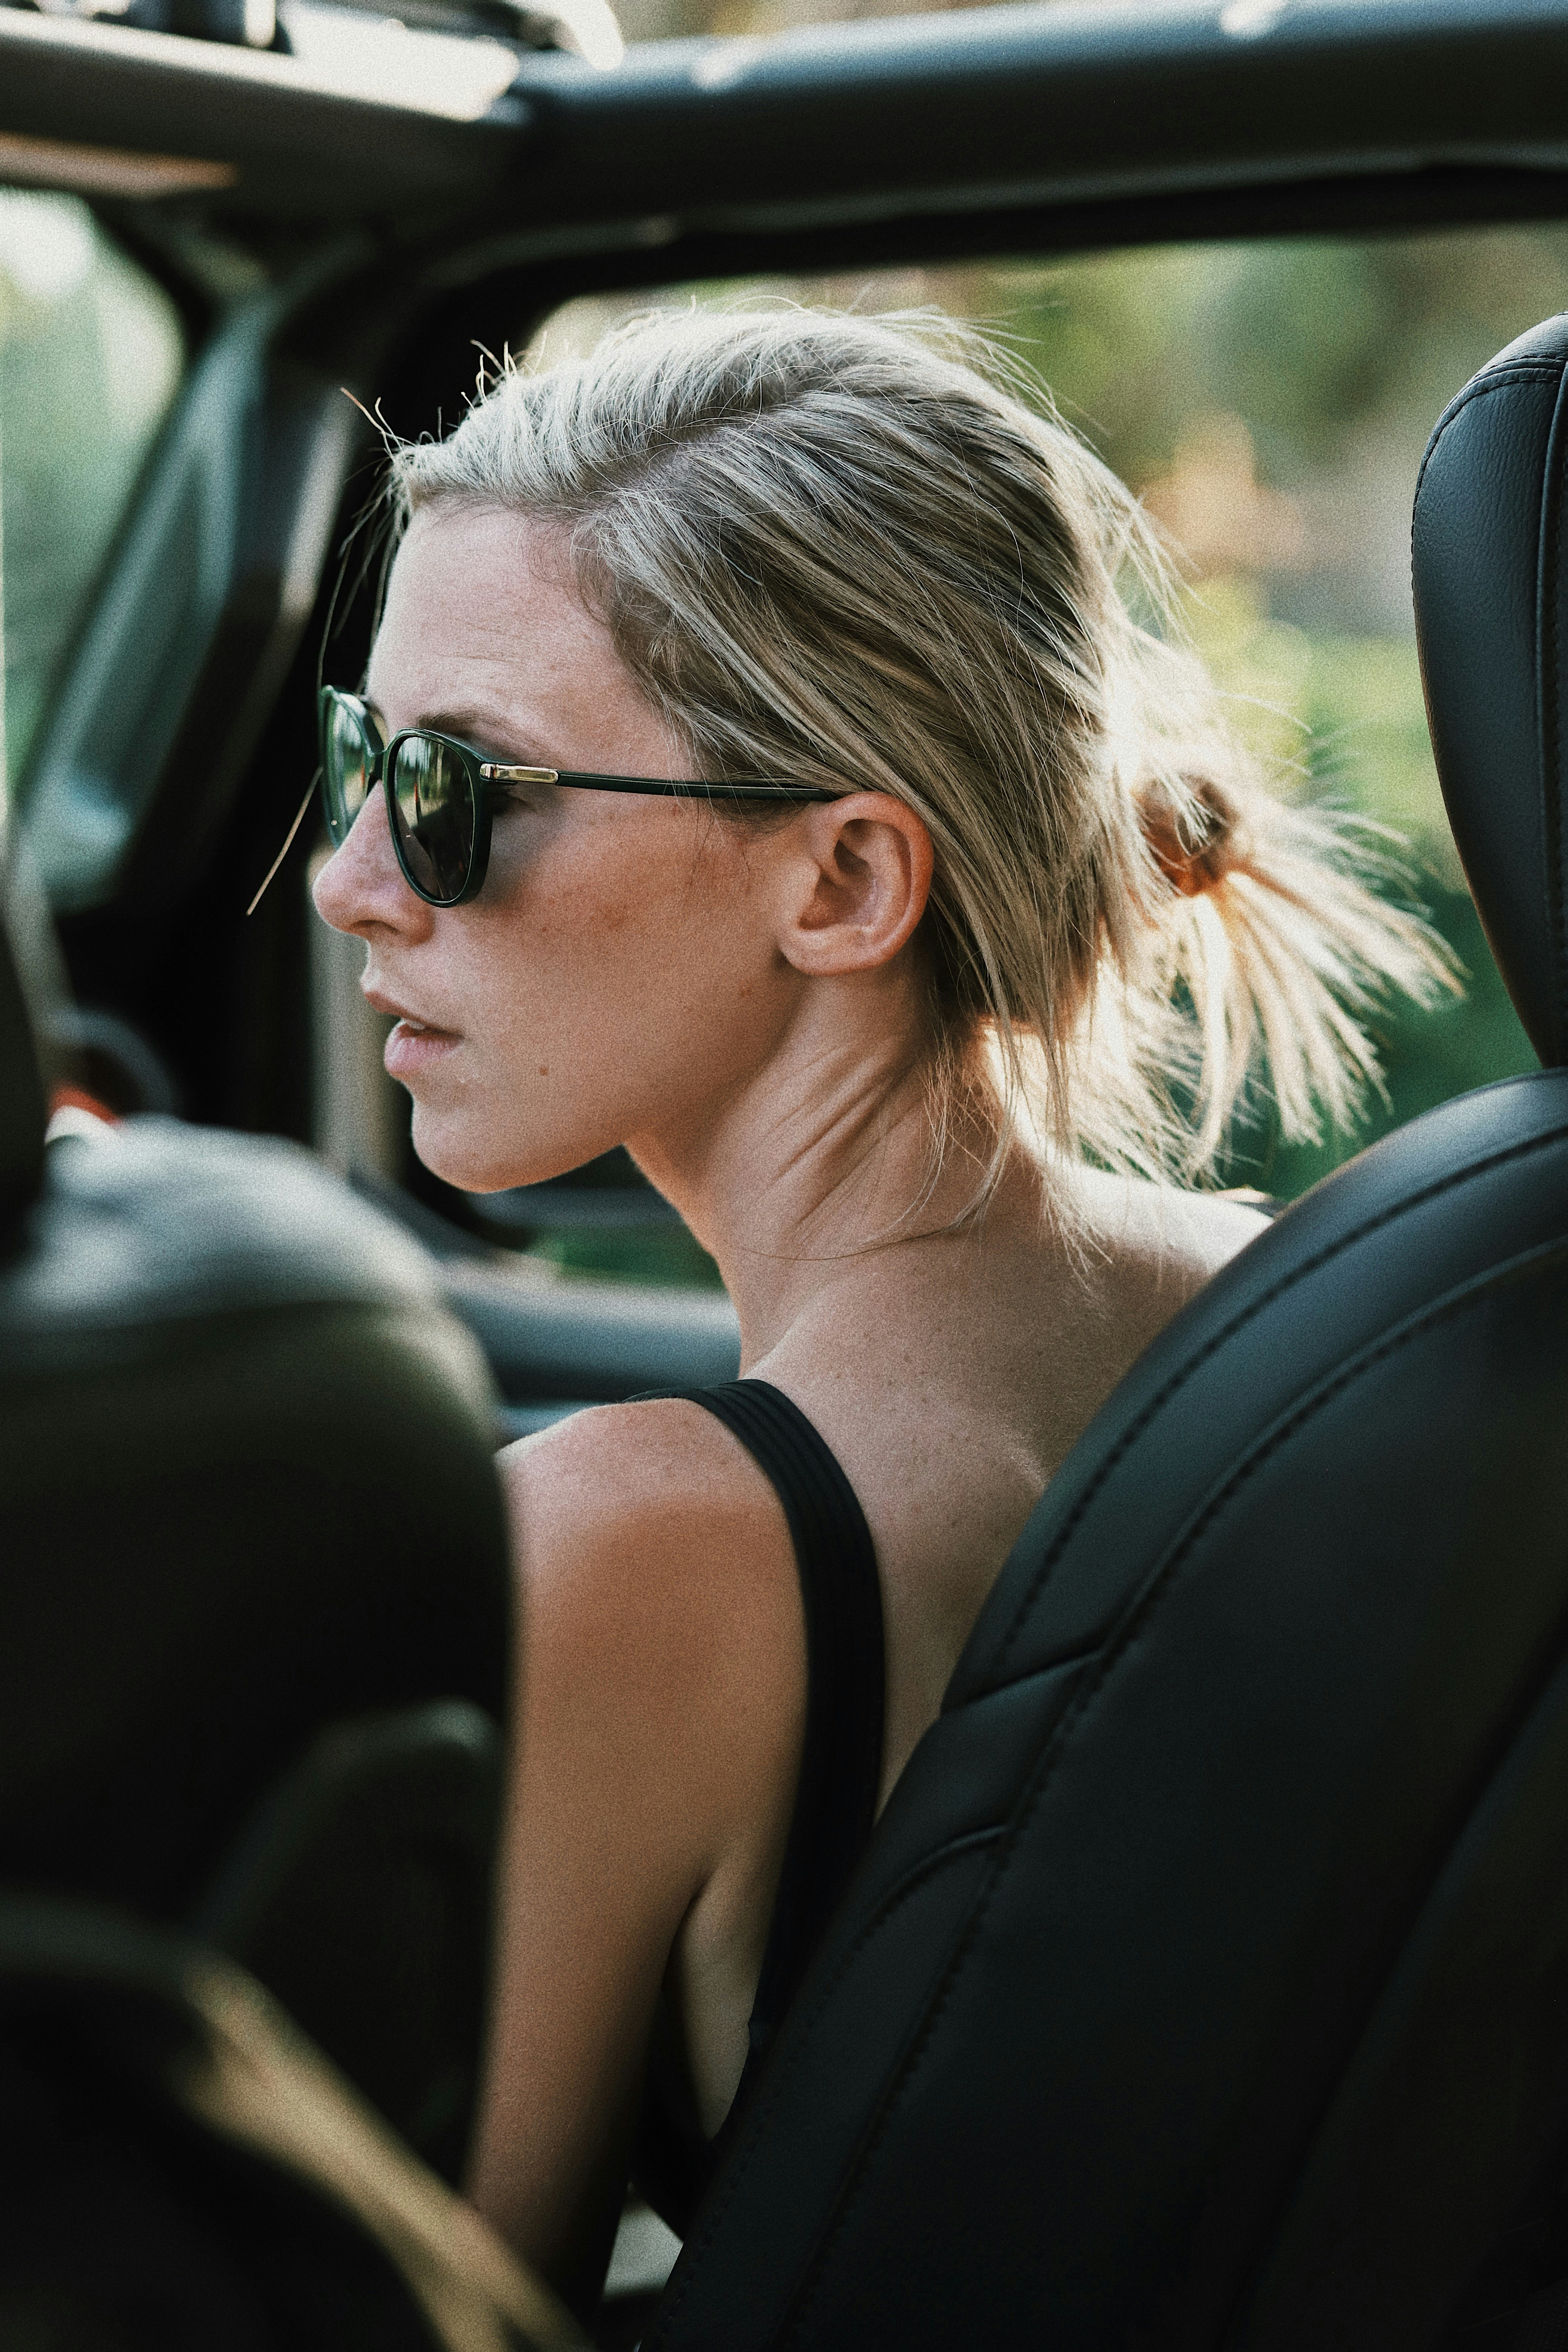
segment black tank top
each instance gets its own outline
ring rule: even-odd
[[[749,1451],[776,1491],[792,1536],[803,1598],[807,1661],[806,1721],[795,1809],[749,2030],[747,2059],[730,2114],[714,2139],[702,2136],[675,2060],[667,2018],[656,2038],[634,2169],[637,2188],[682,2236],[722,2155],[744,2097],[871,1833],[881,1772],[885,1697],[882,1611],[874,1547],[862,1509],[839,1464],[809,1419],[782,1391],[763,1381],[743,1380],[711,1388],[652,1391],[698,1403],[722,1422]]]

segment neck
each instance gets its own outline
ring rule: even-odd
[[[970,1206],[995,1144],[996,1115],[988,1099],[972,1092],[952,1118],[953,1132],[942,1171],[934,1171],[928,1042],[912,1018],[893,1018],[872,1027],[837,1020],[831,992],[815,992],[764,1066],[703,1120],[629,1138],[631,1154],[715,1258],[741,1318],[743,1368],[773,1350],[807,1305],[851,1274],[869,1250],[897,1250],[941,1234]]]

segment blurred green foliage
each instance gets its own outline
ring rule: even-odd
[[[1400,895],[1424,905],[1465,969],[1465,995],[1427,1011],[1393,1004],[1379,1025],[1385,1093],[1369,1100],[1355,1133],[1285,1145],[1271,1117],[1265,1072],[1251,1118],[1238,1129],[1227,1177],[1291,1198],[1376,1135],[1461,1091],[1536,1066],[1463,885],[1431,761],[1408,595],[1408,516],[1421,456],[1436,416],[1475,370],[1514,336],[1568,303],[1568,234],[1555,227],[1131,253],[1051,267],[964,274],[964,309],[1043,377],[1067,415],[1156,508],[1205,426],[1226,418],[1244,425],[1258,491],[1288,499],[1300,533],[1289,561],[1209,571],[1188,592],[1188,625],[1215,675],[1235,694],[1241,730],[1298,778],[1297,786],[1388,826],[1405,844]]]
[[[1424,901],[1469,974],[1465,998],[1426,1013],[1391,1006],[1383,1030],[1387,1087],[1355,1135],[1285,1147],[1272,1127],[1265,1079],[1229,1173],[1291,1196],[1370,1137],[1457,1092],[1533,1066],[1458,874],[1428,753],[1408,602],[1407,517],[1421,451],[1441,407],[1499,346],[1568,301],[1568,230],[1508,228],[1421,236],[1209,246],[770,285],[753,290],[879,310],[930,305],[976,323],[1050,389],[1063,413],[1168,521],[1191,521],[1187,621],[1247,732],[1302,792],[1324,794],[1395,831],[1407,845],[1405,894]],[[0,192],[0,413],[6,739],[16,773],[181,373],[181,338],[171,306],[73,199]],[[533,1247],[558,1265],[652,1281],[716,1281],[712,1263],[688,1234],[671,1231],[545,1235]],[[596,298],[551,322],[552,351],[581,346],[626,306]],[[731,285],[678,289],[682,299],[733,300]]]
[[[11,776],[21,773],[38,720],[154,436],[178,386],[184,341],[174,307],[163,291],[109,241],[84,204],[73,197],[0,189],[0,546],[4,602],[5,749]]]
[[[1399,896],[1425,907],[1465,968],[1466,993],[1428,1011],[1392,1004],[1378,1029],[1386,1078],[1353,1133],[1286,1146],[1278,1135],[1262,1072],[1250,1118],[1239,1127],[1226,1179],[1292,1197],[1374,1136],[1456,1094],[1535,1066],[1464,887],[1430,758],[1408,593],[1408,519],[1422,450],[1445,404],[1500,346],[1568,302],[1568,230],[1512,227],[1423,236],[1158,248],[1042,263],[1015,261],[859,278],[670,289],[676,299],[730,302],[752,294],[887,310],[928,306],[973,323],[1051,394],[1061,412],[1170,524],[1193,522],[1184,616],[1196,645],[1234,700],[1239,728],[1279,770],[1287,789],[1320,795],[1390,829],[1401,841]],[[621,310],[665,298],[644,294],[625,306],[597,299],[552,321],[550,350],[583,348]]]
[[[1280,1141],[1263,1081],[1253,1118],[1240,1129],[1227,1176],[1291,1198],[1369,1139],[1455,1094],[1536,1066],[1464,888],[1431,760],[1408,602],[1408,513],[1421,454],[1441,407],[1498,348],[1568,299],[1568,238],[1555,229],[1124,257],[1017,280],[1005,328],[1112,463],[1139,488],[1168,480],[1197,419],[1227,413],[1247,425],[1259,487],[1289,494],[1304,522],[1304,545],[1293,565],[1197,581],[1187,616],[1212,669],[1239,698],[1237,719],[1260,749],[1299,771],[1300,787],[1385,824],[1406,844],[1401,895],[1423,903],[1462,963],[1466,993],[1428,1011],[1394,1004],[1378,1028],[1386,1079],[1354,1133],[1289,1145]]]
[[[589,1275],[601,1279],[622,1280],[659,1287],[724,1287],[716,1262],[683,1224],[622,1231],[578,1227],[547,1234],[531,1243],[526,1254],[565,1272]]]
[[[1414,645],[1405,639],[1307,635],[1286,625],[1237,622],[1236,583],[1225,583],[1228,595],[1211,588],[1196,634],[1217,674],[1242,691],[1266,698],[1242,713],[1276,752],[1296,750],[1303,788],[1389,829],[1394,867],[1391,883],[1405,902],[1421,907],[1458,957],[1464,991],[1427,1010],[1395,1002],[1373,1026],[1384,1067],[1384,1089],[1369,1097],[1355,1130],[1289,1144],[1280,1139],[1262,1072],[1251,1117],[1240,1123],[1224,1180],[1292,1199],[1367,1142],[1458,1093],[1537,1066],[1480,929],[1446,824],[1430,751]]]

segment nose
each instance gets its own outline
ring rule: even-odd
[[[334,929],[369,939],[379,932],[393,932],[412,940],[429,931],[431,909],[408,886],[399,867],[392,842],[383,787],[378,783],[370,793],[344,840],[318,873],[312,894],[317,913]]]

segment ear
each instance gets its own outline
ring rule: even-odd
[[[797,855],[788,862],[789,899],[779,945],[788,962],[803,973],[824,976],[874,969],[890,962],[911,937],[924,912],[932,881],[933,850],[929,830],[916,813],[890,794],[861,792],[805,811],[791,846]]]

